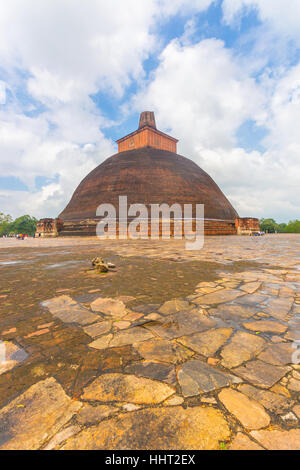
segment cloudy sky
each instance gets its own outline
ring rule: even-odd
[[[37,217],[56,216],[65,206],[79,182],[92,169],[117,150],[115,140],[136,129],[140,111],[155,110],[157,127],[179,139],[178,152],[194,160],[212,176],[242,216],[273,217],[281,222],[300,217],[300,0],[100,0],[11,0],[0,2],[0,211],[17,216],[28,213]]]

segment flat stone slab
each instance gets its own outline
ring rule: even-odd
[[[282,320],[286,320],[288,315],[291,310],[293,305],[294,299],[293,297],[283,297],[281,298],[276,298],[270,301],[265,311],[271,315],[273,317]]]
[[[174,299],[164,303],[157,311],[165,315],[169,315],[177,312],[180,311],[188,309],[192,307],[188,302],[181,299]]]
[[[230,328],[220,328],[216,329],[213,329],[187,336],[181,337],[176,340],[199,354],[203,355],[207,357],[212,357],[224,343],[228,340],[231,335],[233,330]]]
[[[147,340],[153,337],[153,334],[151,333],[146,329],[142,327],[137,326],[120,332],[117,332],[114,336],[110,343],[110,347],[115,347],[125,345],[132,344]]]
[[[269,297],[265,295],[255,294],[247,294],[242,297],[237,299],[236,302],[237,303],[246,306],[251,306],[253,307],[258,306],[269,300]]]
[[[292,399],[285,397],[281,395],[268,390],[263,390],[259,389],[247,384],[242,384],[237,388],[244,394],[260,403],[263,407],[271,412],[278,414],[282,414],[286,410],[292,407],[294,403]]]
[[[182,392],[183,396],[187,397],[194,396],[204,393],[210,392],[214,390],[229,386],[230,384],[239,382],[241,380],[229,374],[225,374],[222,372],[217,370],[203,362],[197,359],[188,361],[182,365],[178,372],[178,379]]]
[[[284,367],[271,365],[259,360],[254,360],[248,362],[244,365],[237,368],[233,369],[234,374],[239,376],[248,381],[254,385],[264,388],[270,388],[276,383],[290,371],[290,367]]]
[[[114,417],[102,422],[99,426],[90,427],[70,439],[64,444],[63,449],[68,450],[106,449],[113,450],[170,450],[214,450],[219,449],[219,442],[229,440],[230,432],[227,422],[221,412],[209,407],[194,407],[186,409],[180,406],[150,408],[136,411]]]
[[[130,321],[120,320],[122,321],[117,320],[119,321],[114,322],[114,327],[121,330],[126,329],[127,329],[131,326],[131,322]]]
[[[145,324],[148,329],[157,335],[163,338],[172,339],[191,334],[200,331],[205,331],[215,326],[215,321],[210,318],[198,309],[194,309],[184,312],[178,312],[172,315],[167,316],[161,321],[152,322]]]
[[[85,388],[81,398],[87,400],[106,402],[116,401],[117,402],[127,402],[141,404],[155,404],[160,403],[170,396],[174,394],[175,390],[168,385],[157,381],[129,374],[129,375],[117,373],[108,373],[100,376]]]
[[[70,308],[78,306],[77,302],[67,295],[61,295],[56,297],[46,300],[41,303],[44,307],[48,308],[51,312],[54,312],[58,310],[63,310],[66,308]]]
[[[215,308],[209,310],[209,314],[219,317],[226,321],[227,320],[239,321],[242,319],[247,319],[255,315],[257,309],[253,308],[253,307],[235,304],[223,304]]]
[[[287,386],[290,391],[296,392],[300,392],[300,380],[297,380],[293,378],[292,377],[289,381]]]
[[[93,338],[96,338],[110,331],[112,326],[112,322],[109,320],[105,320],[86,326],[83,327],[84,332]]]
[[[144,315],[141,313],[139,313],[132,311],[127,310],[128,313],[123,318],[124,321],[130,321],[135,322],[135,321],[140,319]]]
[[[75,323],[81,325],[85,325],[93,323],[99,320],[99,316],[93,313],[89,310],[76,302],[70,297],[66,295],[64,295],[42,302],[42,305],[50,311],[52,315],[58,318],[65,323]]]
[[[270,418],[262,406],[254,400],[250,400],[246,395],[235,390],[229,389],[223,389],[219,394],[219,399],[231,414],[235,416],[238,421],[248,430],[255,430],[263,428],[268,426],[270,422]]]
[[[87,345],[92,348],[102,350],[100,349],[105,349],[109,348],[109,344],[113,337],[113,334],[111,333],[107,335],[104,335],[96,339],[92,342]]]
[[[93,311],[100,312],[106,315],[116,319],[124,317],[128,312],[127,312],[125,304],[121,301],[116,299],[110,298],[99,298],[97,299],[91,303],[91,308]]]
[[[129,303],[137,298],[133,296],[129,296],[123,295],[125,296],[119,296],[115,299],[121,301],[125,304]]]
[[[125,368],[125,372],[131,374],[129,373],[139,376],[149,378],[168,383],[172,385],[176,385],[176,376],[175,369],[174,365],[170,364],[148,361],[143,361],[136,364],[129,365]]]
[[[252,334],[245,332],[241,331],[237,331],[231,339],[230,343],[226,345],[221,352],[222,360],[221,362],[224,367],[231,368],[236,367],[246,361],[250,360],[261,351],[266,343],[264,339]]]
[[[92,406],[88,404],[84,404],[76,416],[76,419],[78,423],[85,425],[95,424],[112,415],[119,412],[119,408],[115,406],[109,405],[102,405]]]
[[[148,330],[142,327],[137,326],[111,334],[103,336],[88,345],[91,347],[97,349],[104,349],[108,348],[134,344],[148,340],[153,337],[153,334]]]
[[[260,288],[261,284],[261,282],[248,282],[241,286],[240,289],[249,294],[253,294],[254,292]]]
[[[265,449],[253,441],[247,436],[244,434],[240,432],[238,432],[236,436],[234,438],[229,447],[229,450],[263,450]]]
[[[41,449],[44,450],[53,450],[63,442],[72,436],[76,434],[81,430],[80,426],[76,425],[72,425],[63,429],[54,436],[46,446]]]
[[[261,353],[259,354],[258,359],[259,359],[270,364],[279,365],[285,365],[293,363],[292,356],[295,350],[290,343],[281,343],[277,344],[273,344],[271,345]]]
[[[132,309],[132,311],[144,314],[148,314],[150,313],[157,312],[160,306],[160,304],[142,304],[140,305],[134,306],[130,309]]]
[[[291,395],[288,389],[283,384],[279,383],[276,383],[272,388],[271,386],[270,391],[283,396],[287,398],[291,398]]]
[[[260,321],[256,321],[243,323],[243,327],[249,330],[254,331],[279,334],[284,333],[287,329],[287,325],[274,321],[268,320],[258,320]]]
[[[57,383],[55,379],[51,377],[37,383],[32,386],[6,406],[0,410],[0,450],[35,450],[41,447],[46,440],[54,435],[74,414],[82,406],[80,402],[71,400],[66,394],[60,384]]]
[[[181,396],[177,395],[173,395],[166,400],[165,399],[164,406],[172,406],[181,405],[184,401],[184,400]]]
[[[205,281],[198,283],[196,286],[196,288],[207,288],[205,287],[212,288],[210,287],[214,288],[218,286],[217,285],[215,282],[206,282]]]
[[[25,360],[29,356],[24,349],[12,342],[6,341],[0,341],[0,375],[12,369],[19,364]]]
[[[223,288],[225,289],[218,290],[212,293],[202,295],[193,300],[193,303],[196,303],[200,305],[205,305],[218,304],[227,302],[232,301],[241,296],[245,294],[245,293],[240,291],[240,290],[231,289],[227,289]]]
[[[81,325],[86,325],[90,324],[99,320],[99,316],[95,315],[88,310],[83,307],[78,306],[62,311],[51,312],[55,317],[59,318],[62,322],[67,323],[75,323]]]
[[[298,343],[300,340],[300,331],[299,329],[289,328],[289,329],[285,335],[284,334],[284,338],[291,341],[296,342]]]
[[[268,430],[252,431],[251,436],[261,443],[266,449],[271,450],[300,450],[300,429],[292,429],[288,431],[284,430]]]
[[[299,420],[300,418],[300,405],[296,405],[293,409],[293,411],[298,418]]]
[[[141,343],[136,344],[135,347],[141,357],[145,359],[157,361],[161,361],[169,363],[175,363],[182,362],[188,359],[193,356],[193,352],[186,349],[186,348],[175,342],[156,337]]]

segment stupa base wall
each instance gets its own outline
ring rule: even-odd
[[[40,219],[37,223],[35,235],[36,238],[40,237],[43,238],[53,238],[58,237],[63,228],[63,222],[61,219],[43,218],[45,219]]]
[[[81,221],[63,221],[59,219],[43,219],[37,223],[36,237],[54,237],[85,236],[92,237],[97,235],[97,225],[100,220],[94,219],[88,219]],[[258,219],[250,218],[239,218],[234,220],[208,219],[204,219],[204,235],[216,236],[219,235],[250,235],[259,232],[259,223]],[[182,233],[182,221],[175,221],[171,219],[172,221],[156,220],[156,232],[159,238],[163,238],[164,234],[169,233],[171,238],[177,237],[182,238],[186,236],[194,234],[196,230],[196,220],[189,221],[189,227],[186,226],[184,234]],[[144,222],[139,229],[140,236],[144,238],[151,238],[152,234],[152,227],[151,222]],[[128,226],[117,222],[116,225],[116,238],[121,234],[128,236]]]
[[[96,228],[99,221],[97,220],[88,220],[79,222],[71,221],[64,222],[61,230],[58,235],[62,237],[71,236],[96,236]],[[207,219],[204,222],[204,235],[236,235],[237,233],[234,220],[230,221]],[[182,235],[182,223],[179,224],[171,220],[170,227],[170,237],[172,238]],[[146,238],[151,237],[151,223],[142,224],[144,225],[139,229],[140,236]],[[163,238],[164,229],[169,233],[169,223],[160,222],[158,230],[159,237]],[[128,230],[123,226],[120,227],[118,223],[116,225],[116,236],[119,237],[120,231],[124,234],[128,234]],[[185,235],[195,233],[196,227],[196,220],[193,220],[190,229],[185,231]]]
[[[259,223],[259,219],[255,218],[237,218],[236,217],[235,222],[236,231],[238,235],[253,235],[254,233],[258,233],[260,230]]]

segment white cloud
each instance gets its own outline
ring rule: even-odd
[[[172,2],[165,0],[112,0],[108,2],[104,0],[27,0],[25,6],[23,0],[12,0],[0,3],[0,57],[1,65],[10,82],[11,100],[6,106],[0,109],[0,154],[1,176],[16,176],[29,187],[29,193],[17,191],[2,192],[1,210],[11,210],[13,215],[18,215],[25,210],[36,216],[55,216],[62,210],[76,186],[85,175],[105,158],[114,152],[114,144],[103,136],[101,129],[110,124],[103,116],[100,109],[91,100],[90,95],[100,91],[120,98],[132,80],[140,80],[144,77],[143,62],[160,44],[155,35],[155,26],[174,14],[186,15],[207,8],[213,0],[176,0]],[[35,191],[35,177],[42,176],[53,180],[58,174],[58,182],[45,184],[39,191]],[[5,85],[0,82],[0,103],[5,104]],[[38,108],[43,104],[45,110],[39,115]],[[30,118],[23,112],[31,112]]]
[[[159,66],[155,72],[153,80],[142,94],[138,95],[135,99],[137,109],[153,106],[156,110],[159,121],[165,128],[171,126],[174,132],[181,136],[181,140],[189,143],[200,148],[227,148],[232,146],[235,141],[235,130],[247,119],[254,116],[258,119],[262,117],[263,96],[256,85],[254,80],[247,75],[234,59],[230,51],[225,48],[223,42],[213,39],[207,39],[194,45],[184,46],[177,40],[171,42],[161,54]]]
[[[1,176],[16,176],[29,187],[29,191],[0,191],[0,210],[10,212],[15,216],[27,212],[36,216],[56,216],[64,207],[76,186],[87,173],[114,151],[113,143],[104,136],[103,129],[111,124],[89,96],[94,93],[102,92],[123,100],[126,89],[134,80],[144,87],[130,103],[123,101],[123,110],[155,109],[158,126],[180,138],[179,151],[193,159],[212,175],[242,215],[275,216],[279,219],[300,217],[299,164],[300,139],[297,124],[300,118],[300,65],[289,66],[287,58],[290,41],[296,47],[300,42],[300,4],[298,0],[290,0],[289,7],[284,0],[223,0],[224,21],[235,28],[244,13],[255,8],[262,25],[245,38],[240,33],[240,41],[249,43],[248,53],[243,56],[239,47],[228,49],[221,40],[207,39],[193,45],[192,40],[197,24],[193,17],[195,12],[204,11],[214,0],[110,0],[26,0],[12,0],[0,4],[0,62],[5,74],[0,86],[0,156]],[[150,76],[145,76],[143,61],[153,53],[158,53],[162,43],[156,28],[173,15],[187,17],[184,36],[169,43],[161,53],[158,67]],[[264,140],[265,152],[248,152],[239,147],[236,134],[241,124],[250,119],[270,131]],[[34,187],[37,175],[50,178],[39,191]],[[276,53],[278,58],[276,68],[268,63]],[[254,80],[252,71],[263,71]]]
[[[260,20],[266,25],[270,27],[273,31],[282,36],[289,37],[300,42],[300,31],[299,27],[300,15],[300,4],[299,0],[289,0],[288,2],[285,0],[224,0],[222,5],[224,14],[224,18],[227,23],[231,24],[240,19],[242,15],[252,10],[256,11]]]
[[[120,0],[84,0],[43,0],[27,0],[25,8],[23,0],[13,0],[0,3],[0,58],[7,67],[20,67],[32,75],[28,83],[29,92],[46,103],[56,99],[67,103],[89,93],[94,93],[99,90],[111,90],[120,96],[132,78],[136,79],[143,76],[142,62],[155,47],[155,36],[151,31],[157,22],[177,13],[185,14],[205,9],[211,4],[213,0],[176,0],[172,2],[168,0],[129,0],[125,2]]]
[[[47,101],[53,99],[69,101],[83,94],[95,92],[99,89],[111,88],[119,94],[131,75],[135,77],[142,73],[141,61],[153,46],[153,37],[149,32],[149,25],[153,19],[151,12],[153,2],[138,2],[131,0],[124,2],[117,1],[73,0],[47,0],[42,2],[35,0],[28,0],[25,7],[22,0],[14,0],[0,4],[0,57],[6,61],[7,66],[17,66],[33,74],[29,84],[30,92],[40,99]]]
[[[211,4],[216,2],[216,0],[192,0],[194,1],[188,0],[157,0],[156,5],[158,9],[156,14],[160,16],[163,15],[174,15],[177,13],[183,15],[190,13],[196,12],[200,12],[206,10]]]
[[[300,135],[298,129],[300,114],[300,65],[282,73],[275,79],[269,77],[267,72],[257,83],[249,74],[249,69],[243,67],[243,60],[235,56],[233,51],[228,50],[221,41],[211,39],[202,41],[193,45],[186,45],[177,40],[169,44],[161,54],[160,63],[154,74],[153,79],[133,101],[133,106],[137,109],[152,106],[156,111],[158,125],[181,140],[178,150],[195,161],[212,176],[232,202],[241,216],[275,216],[280,220],[300,217],[300,194],[299,190],[300,168],[299,154],[300,150]],[[264,153],[257,151],[249,152],[239,147],[236,135],[240,126],[249,119],[267,128],[269,132],[264,141],[266,149]]]
[[[261,73],[265,67],[272,66],[272,72],[274,76],[282,74],[292,64],[299,59],[300,35],[300,4],[299,0],[261,0],[223,0],[222,6],[223,10],[223,21],[240,32],[236,47],[241,59],[244,63],[243,66],[253,73]],[[250,21],[246,32],[244,33],[242,19],[250,13],[255,13],[258,20],[257,23]],[[247,49],[247,53],[241,58],[240,49]]]

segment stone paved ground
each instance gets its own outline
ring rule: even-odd
[[[300,369],[297,339],[300,347],[300,235],[270,235],[263,238],[239,237],[206,237],[204,249],[199,252],[185,250],[183,241],[100,241],[93,239],[17,240],[0,240],[0,449],[300,449]],[[115,263],[116,271],[105,274],[94,274],[90,269],[90,260],[98,254]]]

